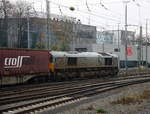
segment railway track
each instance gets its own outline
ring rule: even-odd
[[[17,95],[18,95],[26,93],[41,91],[48,91],[49,89],[53,90],[57,90],[69,87],[70,85],[73,86],[77,86],[75,87],[80,86],[85,84],[89,84],[103,82],[107,81],[109,80],[101,79],[85,79],[87,80],[82,80],[78,81],[80,80],[65,82],[57,82],[53,83],[41,84],[38,85],[37,83],[37,85],[29,86],[22,87],[22,86],[15,88],[9,88],[0,90],[0,100],[5,97],[6,98],[8,99],[7,96],[10,98],[10,96],[15,97]]]
[[[133,76],[131,77],[126,77],[122,78],[120,77],[116,79],[117,78],[108,80],[107,79],[103,80],[101,79],[97,79],[78,81],[68,82],[54,83],[54,85],[52,84],[41,85],[41,87],[38,86],[40,85],[35,86],[27,88],[20,88],[18,90],[14,89],[16,90],[2,91],[0,93],[0,106],[5,104],[9,102],[11,103],[16,101],[16,99],[20,97],[21,99],[18,99],[18,102],[24,100],[29,99],[25,98],[27,99],[22,99],[23,98],[26,96],[30,96],[28,97],[32,99],[35,97],[29,97],[31,96],[39,94],[39,90],[41,92],[41,96],[42,95],[46,93],[48,93],[48,91],[53,91],[58,92],[60,90],[65,90],[65,89],[70,87],[74,88],[72,87],[77,87],[85,85],[89,85],[97,83],[108,82],[114,80],[122,80],[126,79],[141,78],[141,76],[137,77],[138,76],[134,77]],[[35,94],[31,94],[31,92],[33,93]],[[70,84],[72,85],[69,85]],[[40,98],[40,95],[39,96]]]
[[[46,86],[44,87],[49,86],[58,86],[62,84],[65,85],[63,84],[68,84],[71,82],[70,81],[67,81],[63,82],[56,82],[58,83],[54,82],[43,83],[39,84],[40,83],[36,84],[26,84],[24,85],[23,83],[23,85],[3,86],[0,87],[0,98],[3,94],[5,90],[5,92],[8,91],[7,93],[10,93],[10,94],[16,91],[22,91],[27,90],[31,88],[41,88],[39,87],[43,86],[41,87]],[[127,78],[131,76],[141,75],[150,74],[150,69],[143,70],[135,69],[132,69],[128,70],[127,74],[126,75],[126,70],[120,70],[119,74],[118,72],[118,76],[117,79],[119,77],[123,78]],[[84,78],[79,78],[79,79],[72,81],[71,81],[72,84],[73,82],[77,83],[82,80],[84,82],[90,79],[84,79],[86,78],[82,79]],[[111,80],[116,78],[116,77],[111,78],[110,76],[109,78],[108,76],[108,80]],[[103,81],[106,79],[107,79],[107,78],[103,78],[105,79],[103,80],[102,78],[102,82]],[[10,91],[11,89],[11,92]]]
[[[79,101],[87,98],[93,95],[95,95],[102,92],[107,91],[129,85],[139,83],[150,81],[150,77],[136,78],[135,77],[133,78],[124,80],[124,79],[117,80],[108,82],[98,82],[98,81],[94,83],[88,82],[81,84],[80,82],[78,85],[74,83],[72,85],[71,83],[66,86],[59,88],[54,87],[53,90],[51,86],[44,91],[39,91],[38,89],[35,91],[27,91],[22,95],[20,95],[13,97],[10,95],[3,97],[1,95],[0,100],[0,104],[2,104],[0,107],[0,112],[7,113],[11,113],[22,114],[20,113],[42,112],[46,110],[51,110],[57,107],[65,105],[71,103]]]
[[[145,72],[137,73],[135,71],[133,76],[133,72],[131,76],[131,73],[128,73],[129,76],[124,76],[125,72],[126,71],[122,71],[121,73],[122,74],[117,77],[109,77],[97,79],[98,78],[94,79],[88,79],[80,80],[80,79],[73,81],[58,82],[46,83],[41,84],[29,85],[23,85],[12,87],[0,88],[0,100],[1,98],[1,97],[5,96],[6,97],[11,95],[22,94],[33,91],[37,91],[48,90],[50,85],[51,87],[51,89],[55,89],[59,88],[60,89],[62,88],[69,85],[69,84],[77,86],[79,85],[77,84],[81,85],[85,83],[85,84],[90,82],[92,85],[92,82],[96,83],[97,82],[106,82],[114,80],[121,80],[125,79],[138,78],[138,74],[140,79],[141,76],[145,76],[147,73],[148,77],[150,73]],[[134,76],[135,74],[137,76]],[[63,87],[62,86],[63,84]]]

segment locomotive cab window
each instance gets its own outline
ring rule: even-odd
[[[67,64],[71,66],[73,65],[77,65],[77,58],[73,57],[69,57],[68,60]]]
[[[105,65],[112,65],[112,58],[105,58]]]

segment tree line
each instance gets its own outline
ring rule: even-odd
[[[36,17],[37,15],[36,11],[33,6],[34,5],[30,3],[22,0],[19,0],[15,2],[10,2],[10,0],[1,0],[0,3],[0,38],[1,44],[0,42],[0,47],[7,47],[8,45],[8,28],[9,30],[8,22],[10,18],[15,18],[17,23],[18,39],[20,39],[22,38],[19,38],[23,35],[21,35],[23,32],[25,27],[24,27],[25,25],[23,20],[21,19],[29,17],[33,16],[31,17]],[[19,43],[20,41],[18,40],[18,45],[21,43]]]

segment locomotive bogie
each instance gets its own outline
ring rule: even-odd
[[[21,84],[26,82],[32,78],[36,76],[31,75],[33,76],[4,76],[0,78],[0,85],[8,85],[17,84]]]

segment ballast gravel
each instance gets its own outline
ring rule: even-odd
[[[72,106],[65,107],[62,109],[61,107],[61,110],[57,109],[58,110],[54,113],[61,114],[103,114],[101,113],[108,114],[150,114],[150,99],[146,99],[141,102],[142,103],[120,104],[113,104],[112,101],[118,101],[116,100],[123,98],[121,97],[126,97],[132,95],[139,95],[143,93],[145,89],[150,89],[150,82],[145,83],[139,84],[138,84],[125,87],[109,91],[109,92],[102,93],[93,97],[89,98],[86,98],[89,100],[80,101],[80,103],[72,105]]]

